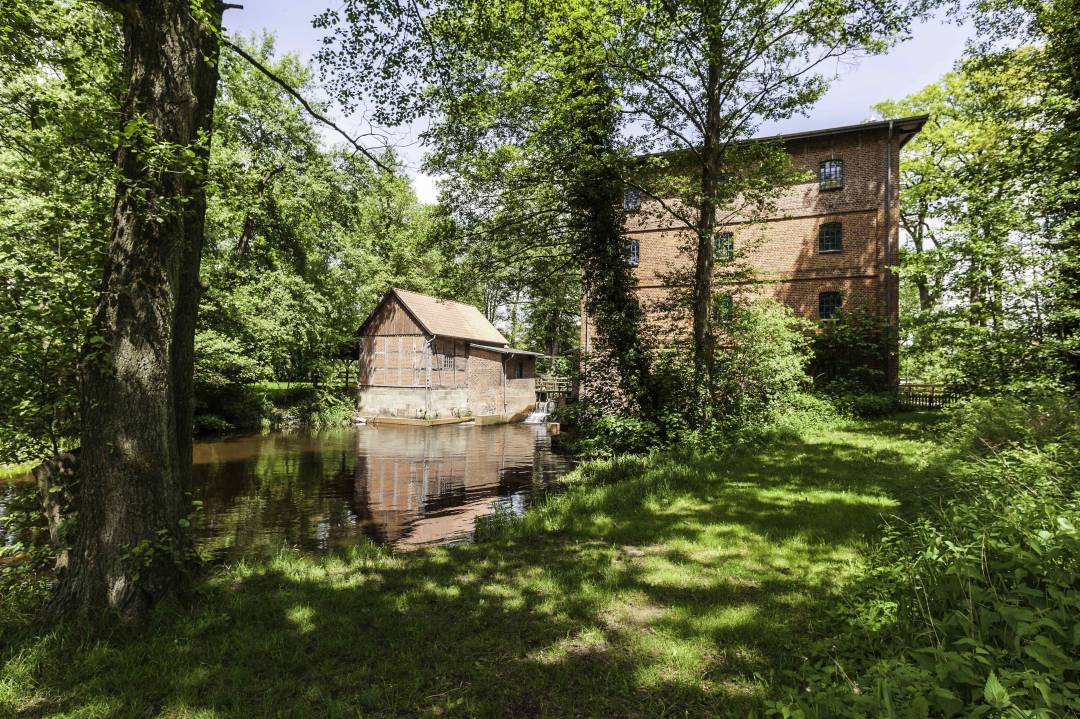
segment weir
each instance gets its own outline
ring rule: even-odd
[[[556,407],[556,403],[554,400],[538,401],[536,407],[523,421],[528,424],[542,424],[546,422],[551,413],[555,411]]]

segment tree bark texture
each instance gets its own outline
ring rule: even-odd
[[[206,205],[204,185],[217,80],[218,42],[222,5],[215,0],[199,5],[188,0],[131,0],[104,3],[122,16],[125,47],[126,94],[121,110],[121,138],[115,161],[120,172],[102,285],[80,371],[82,423],[75,528],[67,569],[61,576],[51,609],[56,614],[86,614],[109,610],[136,619],[160,599],[187,594],[193,555],[186,526],[190,510],[193,350]]]
[[[703,425],[711,418],[713,343],[710,313],[713,283],[714,261],[714,247],[716,228],[717,197],[720,169],[720,148],[718,144],[721,118],[719,90],[719,49],[710,41],[706,88],[706,112],[701,151],[700,205],[699,210],[692,314],[693,323],[694,388],[698,398],[698,417]]]

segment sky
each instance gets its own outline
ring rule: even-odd
[[[838,75],[830,90],[807,115],[763,126],[759,132],[763,135],[804,131],[859,123],[874,117],[871,107],[881,101],[901,98],[934,82],[950,69],[963,52],[969,28],[932,20],[913,27],[911,39],[897,46],[888,55],[867,57],[854,62],[839,63],[823,70]],[[320,35],[311,25],[311,18],[320,11],[336,3],[299,0],[243,0],[244,8],[226,10],[225,27],[230,33],[246,35],[266,30],[276,35],[278,52],[293,52],[308,61],[317,48]],[[420,201],[433,204],[438,199],[435,179],[420,172],[423,152],[412,130],[406,129],[393,133],[394,142],[400,143],[397,152],[404,162]],[[337,118],[345,129],[361,132],[364,128],[359,119],[352,123],[338,114]]]

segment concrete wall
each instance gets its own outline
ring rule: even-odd
[[[417,418],[421,411],[427,412],[429,417],[448,417],[464,411],[470,407],[466,388],[442,389],[384,387],[361,387],[358,393],[358,412],[365,416],[383,416]]]

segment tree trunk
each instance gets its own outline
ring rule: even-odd
[[[62,576],[51,606],[54,614],[89,614],[108,609],[136,619],[158,600],[185,595],[190,585],[192,555],[187,526],[190,504],[193,347],[206,205],[204,184],[218,74],[216,29],[220,27],[222,4],[207,1],[202,12],[192,0],[131,0],[104,4],[120,12],[123,21],[127,91],[121,111],[121,140],[115,159],[120,174],[102,284],[80,370],[82,421],[76,530],[67,571]]]
[[[698,417],[702,424],[708,422],[711,416],[713,345],[710,311],[713,284],[715,227],[716,223],[716,199],[718,190],[720,149],[717,143],[720,129],[721,111],[719,104],[719,57],[711,41],[706,91],[706,122],[701,151],[702,159],[700,189],[701,193],[699,210],[693,300],[694,386],[698,399]]]
[[[915,223],[915,231],[911,233],[916,254],[922,261],[925,249],[925,237],[927,209],[925,202],[920,202]],[[921,267],[912,277],[918,292],[920,311],[925,312],[930,311],[932,304],[928,276]]]

